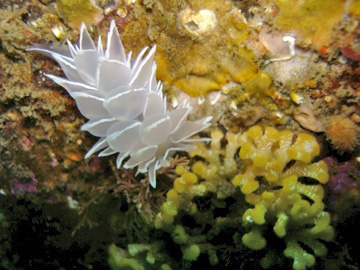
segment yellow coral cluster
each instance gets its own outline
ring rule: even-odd
[[[157,215],[154,223],[156,228],[164,230],[170,233],[173,241],[177,244],[181,246],[182,254],[183,259],[187,261],[194,261],[197,259],[201,252],[199,245],[193,242],[193,240],[187,233],[183,225],[178,225],[174,224],[174,219],[178,214],[179,210],[181,210],[192,216],[196,214],[197,210],[197,205],[191,200],[196,196],[203,196],[206,190],[205,186],[198,182],[198,177],[196,174],[189,172],[184,166],[180,165],[176,168],[176,172],[182,175],[175,179],[173,188],[167,192],[167,200],[161,205],[161,210]]]
[[[186,215],[196,218],[203,217],[204,213],[200,212],[194,198],[197,197],[203,197],[210,192],[214,193],[219,200],[230,197],[237,192],[237,188],[228,181],[237,171],[237,163],[234,159],[239,147],[238,140],[239,135],[230,133],[225,137],[221,131],[216,129],[211,132],[211,142],[209,146],[203,143],[198,142],[198,148],[189,154],[193,157],[200,156],[204,161],[196,161],[191,167],[180,165],[177,166],[175,171],[178,176],[174,181],[173,188],[166,193],[167,199],[162,205],[160,210],[155,219],[155,228],[167,231],[171,236],[173,241],[181,247],[183,259],[187,261],[195,261],[202,251],[208,254],[211,264],[216,264],[218,260],[217,253],[208,248],[201,250],[198,242],[204,246],[205,236],[200,235],[196,236],[190,235],[191,230],[185,228],[183,224],[178,222],[177,216]],[[223,147],[224,140],[228,141],[226,147]],[[211,217],[206,222],[211,223]],[[212,215],[210,210],[210,216]]]
[[[211,132],[211,141],[210,145],[198,143],[198,148],[190,153],[191,157],[196,156],[197,160],[190,167],[179,165],[176,169],[177,177],[174,181],[173,188],[167,192],[167,200],[163,204],[155,220],[155,227],[170,232],[174,242],[180,245],[183,252],[183,258],[191,261],[195,260],[200,252],[205,252],[197,249],[199,242],[195,242],[191,230],[185,228],[181,222],[181,216],[186,215],[196,219],[210,217],[206,224],[212,224],[212,234],[216,234],[227,226],[231,226],[238,229],[241,234],[240,240],[244,246],[253,250],[260,250],[265,248],[274,237],[269,238],[263,233],[270,226],[278,239],[284,239],[286,246],[283,254],[293,260],[293,269],[304,269],[315,264],[315,257],[326,255],[326,246],[320,241],[330,241],[334,233],[330,223],[330,215],[325,211],[323,202],[324,192],[322,185],[328,181],[327,164],[323,161],[311,162],[319,154],[320,148],[314,137],[306,133],[295,134],[290,131],[279,131],[271,127],[254,126],[242,134],[227,133],[225,137],[223,132],[217,129]],[[224,216],[214,219],[210,210],[201,210],[196,202],[199,197],[203,198],[209,193],[218,204],[229,198],[235,199],[238,203],[231,217]],[[265,256],[261,262],[262,266],[270,267],[275,260],[271,260],[269,256]],[[208,240],[210,234],[206,232],[207,236],[200,241]]]
[[[174,187],[167,192],[167,201],[162,204],[161,210],[156,217],[155,222],[155,227],[160,228],[164,227],[173,223],[174,217],[178,214],[178,210],[180,209],[184,210],[190,214],[194,214],[197,210],[196,205],[191,201],[193,197],[197,195],[200,196],[204,194],[205,188],[203,185],[198,183],[198,179],[197,175],[187,171],[182,165],[177,166],[177,171],[184,171],[184,173],[179,177],[175,179],[174,183]]]
[[[179,209],[181,209],[192,215],[197,212],[196,204],[191,201],[196,196],[202,196],[208,192],[212,192],[216,193],[218,198],[225,198],[231,196],[235,191],[234,186],[226,180],[237,173],[237,166],[236,162],[233,158],[239,148],[238,139],[239,135],[229,133],[226,137],[227,145],[224,149],[221,144],[224,137],[223,133],[219,130],[215,130],[211,132],[211,143],[209,149],[204,143],[197,143],[198,148],[190,153],[191,156],[200,155],[207,162],[197,161],[191,167],[191,171],[189,168],[182,165],[177,166],[176,173],[178,176],[174,181],[174,187],[167,192],[167,201],[162,204],[161,211],[157,216],[155,222],[155,226],[159,228],[172,224],[174,218],[177,214]]]
[[[243,173],[236,175],[232,182],[235,186],[240,186],[242,193],[249,194],[255,191],[259,186],[259,181],[255,178],[259,176],[264,177],[269,184],[273,186],[278,186],[285,175],[289,175],[289,172],[283,173],[285,166],[292,160],[297,161],[291,168],[291,172],[298,170],[296,173],[300,173],[300,169],[304,170],[304,176],[311,177],[318,180],[321,183],[326,183],[328,179],[327,168],[325,162],[320,162],[310,165],[304,166],[319,154],[320,148],[314,137],[305,133],[298,134],[294,142],[294,134],[290,131],[279,131],[271,127],[266,127],[264,131],[260,126],[254,126],[241,136],[239,143],[241,147],[239,155],[241,159],[246,160]]]
[[[323,199],[324,191],[321,185],[328,181],[327,164],[323,161],[311,163],[312,159],[319,154],[319,146],[314,137],[308,134],[303,133],[295,135],[290,131],[279,131],[271,127],[267,127],[263,130],[260,126],[253,126],[239,138],[240,149],[240,158],[244,160],[242,171],[233,178],[232,182],[235,186],[239,186],[247,201],[253,207],[246,210],[242,217],[244,227],[250,227],[250,231],[243,236],[242,240],[245,246],[255,250],[263,249],[266,245],[266,241],[261,232],[264,224],[273,226],[273,230],[277,237],[285,239],[287,247],[284,251],[285,256],[290,257],[294,260],[293,269],[304,269],[315,264],[315,256],[322,256],[326,254],[326,247],[318,240],[330,241],[334,234],[330,222],[330,215],[324,211]],[[313,250],[314,256],[303,249],[301,245],[305,245]]]

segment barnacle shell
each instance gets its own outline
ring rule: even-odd
[[[166,101],[162,93],[162,84],[155,79],[156,65],[153,59],[156,47],[152,47],[146,55],[147,47],[142,50],[135,60],[131,60],[131,51],[127,56],[114,22],[112,21],[107,40],[107,50],[103,49],[100,38],[96,47],[84,24],[81,25],[79,45],[74,45],[68,40],[68,53],[44,47],[32,47],[28,49],[40,52],[50,56],[58,62],[67,78],[46,74],[50,78],[56,83],[65,88],[75,100],[80,112],[90,120],[80,128],[101,139],[87,152],[85,159],[100,150],[99,156],[118,154],[116,162],[119,168],[125,160],[123,167],[128,168],[138,167],[138,173],[149,173],[150,184],[154,187],[156,186],[156,172],[159,168],[169,166],[169,158],[177,151],[190,151],[197,147],[188,143],[196,140],[205,141],[207,138],[191,139],[192,136],[210,125],[211,116],[194,122],[187,121],[187,117],[192,109],[186,101],[170,112],[166,107]]]

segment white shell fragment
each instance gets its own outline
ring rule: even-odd
[[[65,88],[75,101],[81,113],[89,120],[81,129],[101,138],[89,151],[84,158],[87,158],[96,152],[101,151],[98,156],[118,155],[116,162],[118,168],[123,164],[124,169],[137,168],[138,173],[148,173],[151,186],[156,188],[156,172],[159,168],[169,166],[169,159],[177,151],[190,151],[197,147],[188,143],[195,141],[207,141],[207,138],[191,139],[193,135],[207,128],[210,124],[211,117],[192,122],[186,120],[192,108],[186,101],[173,110],[168,112],[166,105],[166,101],[162,93],[162,84],[156,80],[156,65],[153,59],[156,48],[154,45],[146,55],[147,49],[145,47],[133,61],[130,54],[126,54],[114,21],[112,21],[107,39],[107,48],[104,52],[100,38],[96,47],[83,23],[81,27],[79,45],[74,45],[68,40],[68,52],[42,45],[29,48],[30,51],[37,51],[51,57],[57,61],[65,74],[66,78],[56,76],[49,74],[45,75],[56,83]]]

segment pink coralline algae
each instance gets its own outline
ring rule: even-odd
[[[20,180],[16,178],[15,177],[14,182],[12,186],[11,187],[11,193],[16,195],[17,194],[29,194],[36,193],[38,192],[37,188],[38,180],[33,176],[26,180]]]
[[[31,143],[29,138],[24,136],[21,141],[22,146],[25,151],[29,151],[31,147]]]
[[[326,160],[330,168],[334,168],[334,172],[330,178],[328,183],[327,184],[328,187],[331,193],[335,193],[336,194],[353,189],[358,187],[356,180],[351,176],[355,175],[359,175],[360,174],[360,170],[356,169],[356,168],[351,162],[347,162],[340,164],[336,166],[335,161],[330,157],[329,156]]]

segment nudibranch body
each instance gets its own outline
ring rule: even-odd
[[[133,61],[130,53],[126,54],[114,21],[112,21],[107,39],[107,50],[103,49],[100,36],[96,47],[83,23],[81,27],[79,45],[74,45],[68,40],[68,52],[62,52],[50,49],[32,46],[29,50],[37,51],[50,56],[57,61],[65,74],[66,78],[45,74],[53,81],[66,89],[70,95],[75,100],[81,114],[90,120],[80,128],[101,139],[87,152],[85,159],[100,150],[99,156],[117,155],[116,163],[118,168],[122,165],[127,169],[137,167],[137,172],[142,173],[148,172],[151,186],[156,187],[156,172],[159,168],[170,166],[169,158],[177,151],[189,151],[197,148],[190,142],[209,140],[205,138],[191,139],[193,135],[207,128],[210,124],[211,116],[194,122],[186,120],[192,108],[186,101],[173,110],[167,110],[166,101],[162,92],[162,84],[156,80],[156,65],[153,59],[156,48],[154,45],[146,55],[147,48],[146,46]]]

